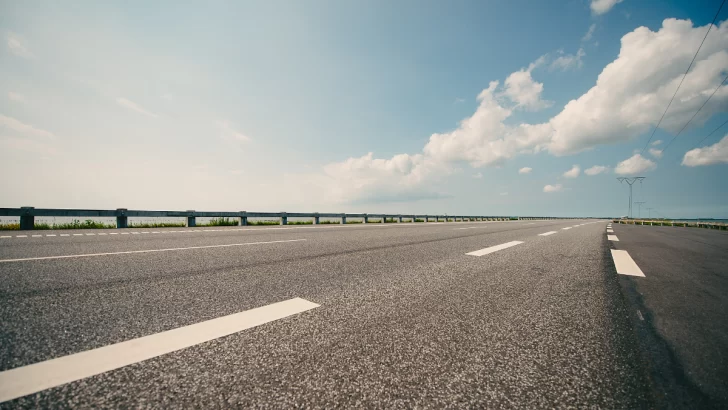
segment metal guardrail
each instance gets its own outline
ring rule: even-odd
[[[620,224],[644,225],[653,226],[662,226],[685,227],[692,227],[723,230],[728,230],[728,224],[725,223],[711,222],[668,220],[648,220],[616,219],[612,222]]]
[[[420,219],[427,223],[433,219],[437,222],[451,219],[465,221],[499,221],[515,219],[522,220],[575,219],[570,217],[522,217],[500,216],[437,215],[423,214],[395,214],[339,213],[309,213],[287,212],[255,212],[241,211],[233,212],[225,211],[215,212],[190,210],[184,211],[164,211],[132,210],[124,208],[113,210],[69,209],[60,209],[25,207],[19,208],[0,208],[0,216],[15,216],[20,217],[20,230],[32,230],[35,222],[35,217],[115,217],[117,228],[128,228],[128,217],[185,217],[188,228],[196,226],[196,217],[227,218],[238,218],[238,225],[248,225],[248,218],[278,218],[280,225],[286,225],[289,218],[308,218],[313,219],[313,224],[320,224],[320,218],[339,219],[341,224],[346,224],[347,218],[361,218],[365,224],[370,218],[379,218],[383,224],[388,218],[401,223],[405,218],[414,220]]]

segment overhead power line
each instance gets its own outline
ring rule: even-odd
[[[675,140],[697,115],[713,96],[728,79],[728,75],[727,74],[723,81],[718,85],[710,96],[706,100],[690,119],[672,139],[668,143],[661,151],[663,153],[671,144]]]
[[[703,39],[691,62],[683,76],[676,90],[657,124],[653,130],[648,140],[640,154],[644,153],[653,137],[656,131],[664,118],[672,103],[684,80],[690,69],[694,63],[701,48],[711,29],[715,23],[722,8],[726,0],[723,0],[710,25],[709,26]]]

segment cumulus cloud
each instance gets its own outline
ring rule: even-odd
[[[14,118],[6,116],[0,114],[0,125],[8,129],[31,136],[51,139],[55,139],[56,137],[53,133],[39,128],[37,128],[32,125],[26,124]]]
[[[548,193],[558,192],[563,190],[563,188],[561,184],[556,184],[554,185],[545,185],[543,189],[543,192]]]
[[[658,139],[658,140],[653,141],[651,144],[652,146],[656,146],[660,145],[663,141]]]
[[[11,91],[7,93],[8,97],[8,99],[15,102],[24,103],[26,102],[26,97],[22,94],[15,92]]]
[[[654,148],[650,148],[648,151],[653,157],[657,158],[661,158],[662,156],[662,150]]]
[[[624,0],[591,0],[590,8],[593,14],[597,15],[601,15],[606,13],[612,9],[615,5],[622,2]]]
[[[524,167],[520,169],[519,170],[519,174],[527,174],[531,172],[532,170],[532,168],[528,167]]]
[[[474,173],[473,178],[477,179],[481,179],[483,178],[483,174],[480,172],[479,172],[475,174]]]
[[[517,107],[532,111],[539,110],[551,106],[554,102],[542,100],[541,96],[543,89],[543,84],[534,80],[531,74],[532,68],[520,70],[512,73],[507,77],[504,84],[505,88],[502,94],[515,103]]]
[[[682,163],[682,165],[693,167],[698,166],[711,165],[721,163],[728,163],[728,135],[726,135],[718,142],[710,146],[694,149],[687,152],[684,156]]]
[[[7,45],[10,51],[14,54],[20,57],[27,58],[33,58],[34,56],[29,50],[25,44],[23,39],[18,35],[14,33],[8,33],[7,38]]]
[[[224,120],[222,121],[217,121],[216,124],[219,129],[221,133],[221,137],[224,139],[241,142],[248,142],[252,140],[250,137],[234,129],[230,122]]]
[[[622,37],[620,53],[616,59],[604,68],[593,87],[584,94],[568,103],[559,113],[546,122],[537,124],[508,122],[517,108],[540,106],[543,86],[531,77],[534,68],[545,65],[548,59],[544,55],[526,68],[509,75],[503,87],[495,80],[477,96],[478,105],[473,114],[461,121],[457,128],[447,132],[432,134],[420,154],[404,154],[413,167],[413,175],[399,174],[394,180],[424,180],[436,174],[423,171],[438,167],[446,171],[453,163],[466,162],[474,167],[497,166],[518,155],[547,151],[554,155],[570,155],[602,145],[628,141],[648,131],[656,124],[702,39],[708,27],[694,27],[689,20],[666,19],[658,32],[642,26]],[[661,128],[675,133],[697,110],[722,81],[728,61],[728,21],[711,31],[671,107],[670,113],[661,124]],[[393,186],[390,174],[374,168],[361,180],[358,175],[349,184],[344,177],[337,177],[335,184],[346,185],[340,192],[379,186]],[[699,125],[728,105],[728,86],[721,86],[693,122]],[[627,174],[654,169],[656,163],[638,154],[616,166],[615,172]],[[365,167],[375,167],[376,161],[391,161],[395,159],[362,158],[349,158]],[[386,183],[380,184],[373,182],[377,177]],[[513,101],[515,107],[506,102]]]
[[[621,162],[617,165],[615,169],[615,173],[622,175],[627,175],[636,174],[647,171],[652,170],[656,168],[655,162],[643,157],[639,154],[636,154],[631,157]]]
[[[708,27],[693,27],[689,20],[666,19],[661,29],[655,32],[645,27],[640,27],[622,37],[620,53],[617,59],[605,67],[599,76],[596,85],[578,99],[570,101],[559,114],[549,121],[554,131],[548,146],[549,151],[558,155],[572,154],[598,145],[627,141],[647,131],[657,122],[674,92],[704,35]],[[708,36],[692,69],[685,80],[661,126],[665,130],[675,132],[684,124],[723,80],[725,68],[728,64],[728,23],[724,22]],[[696,118],[698,123],[702,123],[713,114],[724,109],[728,101],[728,87],[722,86]]]
[[[579,48],[576,54],[564,54],[561,51],[559,56],[551,63],[550,68],[552,70],[559,70],[566,71],[570,69],[575,69],[580,68],[584,65],[582,59],[586,54],[583,48]]]
[[[602,166],[596,165],[590,168],[589,168],[584,171],[585,174],[591,176],[597,175],[602,173],[608,171],[609,167],[605,166]]]
[[[144,115],[154,118],[160,117],[156,114],[146,110],[137,104],[125,98],[117,98],[117,103],[122,106]]]
[[[579,165],[573,165],[573,166],[570,170],[565,172],[563,176],[567,178],[575,178],[579,176],[581,171],[581,169]]]

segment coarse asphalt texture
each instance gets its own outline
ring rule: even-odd
[[[241,407],[376,407],[399,408],[426,407],[546,408],[559,407],[640,408],[661,407],[665,403],[649,350],[644,351],[645,333],[635,318],[636,306],[627,286],[652,286],[656,295],[664,291],[649,261],[634,255],[647,277],[626,279],[616,273],[605,231],[606,221],[584,220],[526,221],[231,228],[149,229],[107,230],[30,233],[0,241],[0,372],[209,320],[297,297],[319,304],[318,308],[108,372],[1,403],[1,408],[32,407],[195,407],[218,408]],[[466,253],[515,241],[523,242],[480,257]],[[724,265],[706,265],[705,275],[725,274]],[[615,226],[619,246],[631,246],[620,226]],[[711,399],[697,403],[689,391],[683,403],[719,404]],[[704,343],[717,351],[712,334],[705,334]],[[668,311],[643,310],[646,315],[672,315]],[[724,309],[722,303],[699,309]],[[685,286],[699,286],[686,278]]]

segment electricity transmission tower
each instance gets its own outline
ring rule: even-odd
[[[651,210],[655,209],[653,208],[646,208],[648,211],[648,215],[649,213],[648,219],[651,219]]]
[[[641,205],[647,203],[644,201],[636,201],[633,203],[638,205],[638,218],[641,218]]]
[[[629,186],[630,191],[629,196],[629,200],[628,217],[632,219],[632,207],[633,209],[632,203],[633,205],[632,198],[632,188],[634,183],[638,181],[641,183],[646,177],[620,177],[616,179],[621,183],[626,182]]]

